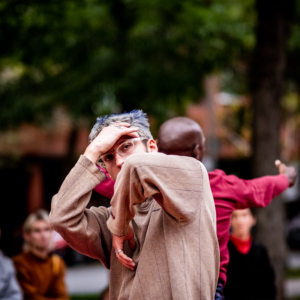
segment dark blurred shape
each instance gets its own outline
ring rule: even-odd
[[[280,139],[281,104],[284,92],[285,83],[284,76],[287,59],[287,51],[290,34],[293,24],[296,0],[256,0],[255,5],[257,16],[255,31],[256,37],[256,42],[250,66],[250,80],[249,91],[251,95],[253,103],[253,133],[252,137],[253,145],[253,176],[260,177],[269,174],[276,174],[277,171],[274,165],[275,160],[279,159],[281,150]],[[258,211],[257,217],[258,221],[257,227],[256,238],[264,244],[268,250],[269,255],[276,274],[277,299],[284,299],[284,291],[285,257],[286,254],[284,232],[284,207],[280,197],[266,208]]]
[[[251,210],[248,208],[233,211],[231,218],[231,232],[230,239],[228,243],[228,247],[230,255],[230,260],[227,267],[227,281],[224,290],[225,299],[232,300],[255,300],[268,299],[273,300],[276,298],[275,277],[274,271],[270,263],[268,252],[264,246],[253,239],[251,232],[252,227],[256,224],[256,220]]]
[[[63,180],[87,145],[88,141],[89,130],[86,125],[79,122],[74,128],[70,118],[63,109],[57,109],[53,119],[47,123],[47,126],[40,127],[29,125],[23,125],[16,130],[13,130],[0,134],[0,179],[2,183],[1,188],[2,198],[6,200],[0,202],[0,218],[3,230],[3,238],[1,243],[4,251],[8,256],[13,256],[20,253],[23,241],[21,228],[23,222],[28,214],[38,209],[43,208],[50,212],[51,198],[57,193]],[[109,205],[109,200],[96,194],[92,195],[91,205]]]
[[[287,219],[287,243],[290,249],[293,250],[300,250],[300,199],[295,200],[297,201],[293,201],[286,203]]]
[[[232,242],[229,242],[228,247],[230,254],[230,261],[227,270],[228,280],[224,289],[225,299],[232,300],[234,299],[239,300],[243,300],[247,299],[251,300],[272,299],[274,300],[276,295],[274,270],[271,265],[266,248],[262,245],[254,241],[248,254],[241,254],[235,247]]]
[[[291,250],[300,250],[300,226],[299,226],[291,228],[288,232],[287,239],[288,246],[289,246]],[[298,219],[300,220],[300,215]]]

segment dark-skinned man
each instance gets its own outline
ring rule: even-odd
[[[226,268],[229,261],[229,254],[227,246],[229,238],[230,218],[233,211],[237,209],[242,209],[252,207],[264,207],[268,205],[272,199],[289,187],[294,185],[296,178],[296,170],[292,167],[288,167],[284,164],[278,163],[279,175],[275,176],[267,176],[251,180],[244,180],[232,175],[226,175],[222,170],[215,170],[208,173],[211,187],[215,203],[217,216],[217,232],[220,250],[220,271],[218,288],[216,295],[216,299],[223,299],[223,288],[226,283]],[[204,155],[205,137],[199,125],[191,119],[183,117],[177,117],[167,121],[160,127],[158,139],[158,151],[168,154],[193,157],[200,161],[202,161]]]
[[[294,185],[296,178],[296,170],[292,167],[288,167],[280,162],[277,166],[279,170],[279,175],[275,176],[267,176],[251,180],[244,180],[232,175],[226,175],[222,170],[215,170],[208,173],[215,204],[217,216],[217,232],[220,250],[220,269],[219,280],[215,300],[224,299],[223,294],[223,287],[225,286],[227,278],[226,274],[226,270],[229,260],[229,254],[227,246],[229,238],[230,218],[233,211],[237,209],[243,209],[251,207],[264,207],[268,205],[272,199],[289,187]],[[204,155],[205,137],[199,125],[191,119],[183,117],[178,117],[166,121],[160,128],[158,138],[158,151],[166,154],[192,157],[200,161],[202,161]]]

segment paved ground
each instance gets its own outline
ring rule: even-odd
[[[85,265],[81,265],[73,267],[68,267],[67,272],[66,281],[69,292],[71,295],[88,294],[96,294],[101,292],[108,287],[109,279],[109,271],[100,263],[96,262],[94,263]],[[287,297],[291,297],[300,296],[300,278],[298,279],[290,279],[285,282],[285,292]]]
[[[300,278],[296,278],[298,279],[290,279],[285,282],[285,296],[288,298],[294,297],[296,296],[300,296]]]
[[[300,269],[300,252],[292,252],[288,254],[286,261],[287,267],[290,269]]]
[[[285,293],[286,297],[291,297],[300,296],[300,278],[296,278],[298,279],[290,279],[285,282]],[[292,252],[288,254],[286,262],[288,268],[291,269],[300,269],[300,252]]]
[[[68,288],[69,294],[73,295],[88,294],[96,294],[101,292],[108,287],[109,279],[109,271],[100,263],[96,262],[94,263],[85,265],[81,265],[73,267],[68,267],[66,277],[66,283]]]

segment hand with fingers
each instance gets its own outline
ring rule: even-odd
[[[276,159],[275,164],[278,169],[280,174],[283,174],[288,178],[289,182],[289,187],[295,186],[294,185],[297,177],[297,173],[294,167],[289,167],[287,166],[279,160],[277,160]]]
[[[138,127],[130,127],[131,125],[125,122],[120,122],[104,128],[99,134],[89,145],[85,150],[84,154],[88,159],[94,163],[96,163],[100,155],[105,153],[112,148],[119,138],[125,135],[131,136],[131,137],[135,138],[139,137],[137,133],[139,129]]]
[[[129,231],[126,236],[121,237],[114,235],[113,236],[113,246],[115,250],[118,260],[126,267],[134,271],[136,267],[136,265],[131,258],[126,255],[123,250],[124,250],[124,242],[128,240],[130,248],[133,250],[135,249],[134,231],[133,230],[132,224],[130,223],[129,227]]]

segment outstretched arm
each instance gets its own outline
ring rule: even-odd
[[[213,195],[215,199],[227,199],[234,202],[236,210],[251,207],[265,207],[270,203],[272,199],[294,184],[296,179],[296,170],[292,167],[288,167],[285,165],[280,163],[276,165],[279,169],[279,175],[273,176],[266,176],[250,180],[244,180],[232,175],[227,175],[221,171],[217,171],[218,176],[212,178],[211,184]]]

